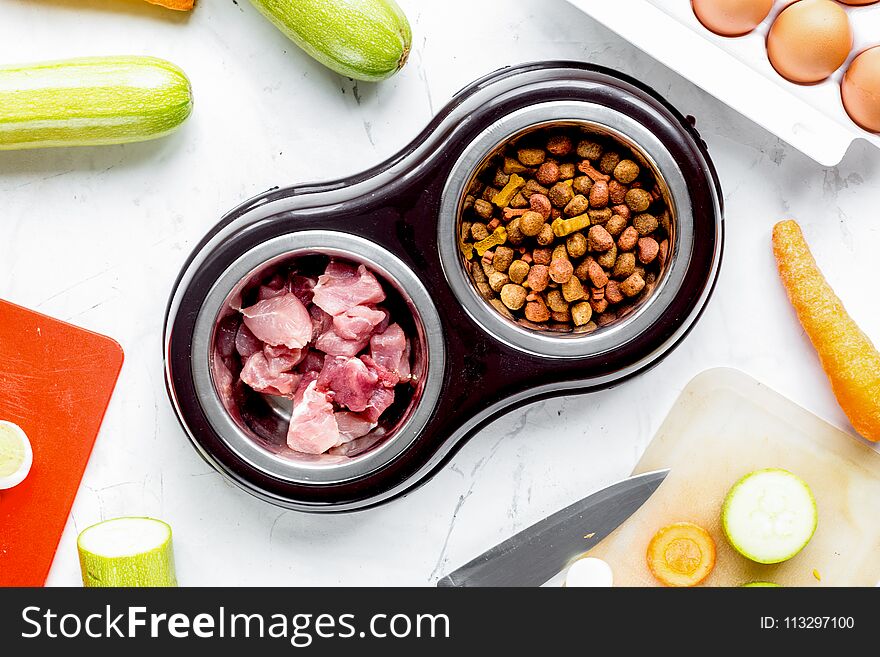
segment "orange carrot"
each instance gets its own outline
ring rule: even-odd
[[[829,379],[838,402],[857,432],[871,441],[880,441],[880,354],[869,339],[848,314],[843,305],[820,271],[796,222],[789,220],[776,224],[773,231],[773,246],[779,272],[789,298],[806,333],[818,353],[821,364]]]
[[[184,11],[192,10],[196,0],[147,0],[147,2],[175,10]]]

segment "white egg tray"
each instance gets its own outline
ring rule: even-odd
[[[854,34],[854,48],[847,62],[831,78],[817,85],[805,86],[788,82],[773,69],[766,54],[765,42],[772,21],[792,0],[778,0],[767,19],[753,33],[737,38],[725,38],[712,33],[696,19],[689,0],[569,0],[569,2],[637,47],[824,166],[838,165],[855,140],[864,140],[880,148],[880,135],[863,130],[851,120],[843,108],[840,92],[840,82],[851,60],[866,48],[880,44],[880,4],[858,7],[841,6],[849,13]]]

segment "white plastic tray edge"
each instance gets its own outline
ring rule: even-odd
[[[587,14],[658,61],[675,71],[735,110],[824,166],[834,166],[840,163],[853,142],[867,137],[860,137],[856,125],[850,131],[822,112],[761,75],[722,49],[714,47],[698,34],[668,15],[646,0],[567,0],[574,6]]]

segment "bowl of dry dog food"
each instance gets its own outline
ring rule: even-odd
[[[666,184],[643,152],[595,126],[557,124],[533,129],[512,138],[482,164],[469,184],[458,227],[461,252],[475,288],[503,317],[537,331],[586,334],[625,320],[648,299],[662,278],[673,235],[673,220]]]
[[[471,316],[487,331],[517,348],[550,358],[582,358],[620,348],[661,321],[685,282],[694,245],[694,209],[688,194],[690,183],[672,153],[651,129],[614,108],[584,103],[550,102],[523,108],[486,129],[458,161],[445,191],[446,220],[441,226],[441,249],[450,285]]]

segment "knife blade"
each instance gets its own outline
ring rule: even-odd
[[[591,549],[612,532],[640,508],[666,479],[669,469],[637,475],[609,486],[563,509],[522,531],[439,580],[437,587],[469,587],[540,586],[564,569],[571,561]]]

